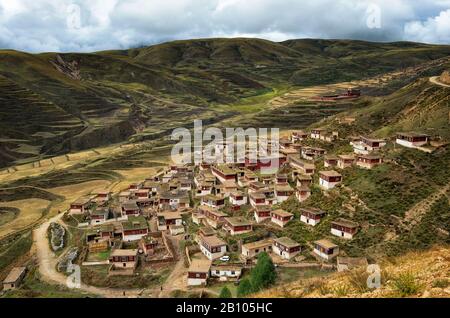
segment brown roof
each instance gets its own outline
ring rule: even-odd
[[[250,250],[260,248],[265,246],[272,245],[273,241],[274,240],[268,239],[264,239],[266,240],[261,240],[245,244],[243,244],[243,248],[244,247]]]
[[[301,208],[300,211],[303,212],[303,211],[306,212],[310,213],[314,215],[322,215],[326,213],[326,212],[321,210],[317,208]]]
[[[339,218],[333,221],[332,220],[332,224],[334,224],[347,227],[350,228],[355,228],[359,226],[358,223],[354,222],[353,221],[342,218]]]
[[[26,267],[14,267],[10,272],[3,282],[4,283],[15,283],[25,271],[26,269]]]
[[[280,209],[276,209],[278,210],[271,211],[271,213],[284,217],[293,216],[293,214],[284,210]]]
[[[319,171],[320,175],[322,175],[330,177],[339,177],[342,175],[336,171],[332,170],[328,171]]]
[[[344,154],[337,156],[341,159],[346,160],[354,160],[355,158],[356,157],[352,154]]]
[[[296,247],[300,245],[300,244],[288,237],[283,237],[275,239],[275,242],[277,242],[282,245],[289,248]]]
[[[224,219],[233,226],[238,226],[251,225],[251,223],[246,219],[242,217],[229,217]]]
[[[178,219],[182,219],[182,217],[180,213],[176,212],[160,212],[162,213],[157,213],[157,216],[160,217],[165,217],[163,218],[167,220]]]
[[[326,239],[322,239],[322,240],[315,241],[314,243],[321,246],[325,248],[334,248],[339,246],[330,241]]]
[[[110,255],[111,257],[116,256],[136,256],[138,251],[137,249],[116,249],[112,251]]]
[[[202,236],[201,240],[207,244],[208,246],[213,247],[226,245],[226,243],[221,239],[214,235],[210,236]]]
[[[208,273],[211,267],[212,262],[208,260],[200,259],[193,259],[188,271],[190,272],[201,273]]]

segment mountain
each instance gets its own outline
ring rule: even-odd
[[[98,52],[90,54],[58,53],[30,54],[9,50],[0,51],[0,167],[29,162],[74,151],[130,140],[154,139],[165,135],[175,127],[191,125],[194,117],[210,123],[237,116],[249,109],[233,106],[258,98],[263,99],[273,97],[291,87],[313,85],[361,79],[391,71],[436,60],[450,55],[450,46],[442,46],[403,42],[395,43],[373,43],[358,41],[330,40],[294,40],[277,43],[265,40],[239,38],[178,41],[136,49]],[[440,74],[443,70],[439,65],[430,67],[427,71],[434,75]]]

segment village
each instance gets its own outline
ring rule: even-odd
[[[181,257],[185,259],[181,287],[186,290],[204,287],[213,282],[233,282],[238,285],[241,277],[255,265],[259,254],[265,252],[269,254],[276,267],[311,268],[342,271],[368,265],[367,257],[349,257],[340,247],[340,242],[351,240],[357,235],[361,225],[350,218],[339,217],[329,220],[329,232],[320,239],[301,244],[290,237],[275,235],[295,219],[296,215],[281,208],[281,204],[290,199],[303,204],[296,212],[298,220],[312,229],[330,216],[328,211],[309,206],[308,202],[313,188],[317,188],[325,195],[331,191],[339,191],[343,178],[342,171],[349,168],[370,169],[383,164],[384,156],[382,150],[391,141],[367,136],[353,137],[347,140],[352,149],[352,153],[334,155],[319,147],[309,146],[316,141],[332,143],[339,139],[339,132],[319,127],[308,131],[293,131],[276,141],[279,151],[270,155],[278,164],[272,174],[262,173],[268,164],[261,161],[251,161],[248,155],[241,163],[223,164],[214,164],[203,162],[199,164],[173,165],[138,183],[130,184],[128,188],[118,193],[103,191],[78,199],[71,204],[66,214],[77,221],[76,227],[85,232],[82,251],[70,252],[58,266],[59,270],[71,273],[69,264],[77,258],[83,268],[102,265],[107,267],[108,276],[132,277],[140,267],[159,267],[173,263]],[[429,152],[430,136],[413,132],[397,133],[392,140],[395,145]],[[16,288],[24,274],[24,268],[15,268],[4,282],[4,290]],[[216,151],[223,154],[229,146],[229,141],[224,140],[216,143]],[[64,227],[52,228],[59,231],[59,235],[64,236]],[[352,119],[344,118],[345,124],[351,124]]]

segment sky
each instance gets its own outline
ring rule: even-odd
[[[200,38],[223,37],[254,37],[277,41],[302,38],[351,39],[374,41],[411,41],[438,44],[450,44],[450,0],[285,0],[20,0],[0,0],[0,49],[12,49],[30,52],[89,52],[113,49],[126,49],[174,40]]]

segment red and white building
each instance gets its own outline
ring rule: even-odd
[[[307,186],[299,186],[296,188],[295,195],[296,197],[299,202],[302,202],[308,199],[311,195],[311,189]]]
[[[227,244],[221,239],[214,235],[210,235],[212,236],[200,236],[199,240],[199,244],[201,252],[210,260],[215,260],[221,257],[226,254],[227,250]]]
[[[288,223],[294,218],[294,215],[293,214],[281,209],[276,209],[278,210],[271,211],[271,222],[281,227],[283,227]]]
[[[335,171],[333,170],[329,170],[331,171],[320,171],[319,174],[319,186],[326,190],[329,190],[333,188],[342,182],[342,175]]]
[[[72,203],[71,203],[69,212],[72,214],[83,214],[89,212],[89,209],[92,203],[90,198],[84,198],[84,197],[78,199]]]
[[[284,183],[286,184],[276,184],[274,188],[274,193],[277,203],[281,203],[285,201],[291,196],[294,194],[294,190],[292,189],[288,183]]]
[[[193,259],[188,270],[187,277],[187,285],[190,286],[203,286],[207,284],[207,281],[210,276],[211,262],[212,261],[208,260]]]
[[[331,234],[335,235],[336,236],[347,239],[352,239],[355,234],[357,233],[359,225],[355,222],[343,218],[339,218],[331,223]]]
[[[421,147],[427,144],[429,141],[430,136],[423,134],[412,132],[407,132],[405,133],[397,133],[396,139],[396,143],[405,147],[410,148],[416,148]]]
[[[338,158],[337,168],[344,169],[350,167],[352,167],[355,162],[355,156],[353,155],[339,155]]]
[[[293,240],[287,237],[282,237],[274,240],[273,243],[272,251],[279,256],[284,259],[289,260],[296,256],[301,252],[301,248],[300,244],[299,244]]]
[[[259,205],[254,208],[254,216],[257,223],[260,223],[266,220],[271,218],[270,211],[271,213],[271,207],[267,205]]]
[[[226,181],[237,181],[237,172],[233,169],[226,165],[222,165],[218,166],[212,166],[211,169],[212,174],[222,183]]]
[[[300,219],[303,223],[313,226],[317,225],[326,214],[326,212],[316,208],[303,208],[299,210],[301,214]]]
[[[182,217],[180,213],[176,212],[163,212],[157,214],[157,219],[158,229],[159,231],[163,231],[170,230],[171,225],[172,226],[182,226]]]
[[[314,139],[321,139],[321,136],[325,134],[326,132],[326,130],[321,128],[315,128],[317,129],[312,129],[310,135],[311,138]]]
[[[383,139],[375,139],[361,136],[359,140],[356,140],[349,143],[353,146],[354,151],[355,152],[353,153],[366,155],[373,151],[375,151],[379,150],[386,145],[386,141]]]
[[[227,215],[215,209],[208,206],[200,206],[199,208],[199,212],[205,216],[205,220],[207,224],[216,229],[221,226],[224,222]]]
[[[307,175],[313,175],[315,172],[315,166],[313,163],[309,163],[302,160],[298,157],[290,157],[289,159],[289,163],[292,168],[300,170],[301,173]]]
[[[229,198],[230,203],[235,206],[239,206],[246,205],[247,203],[247,195],[240,191],[238,191],[230,193]]]
[[[359,167],[367,169],[371,169],[383,163],[383,159],[381,155],[375,154],[369,154],[367,155],[357,155],[356,160],[356,165]]]
[[[248,233],[253,231],[253,229],[252,225],[249,221],[242,217],[226,217],[224,223],[223,228],[231,234],[229,235],[236,235]]]
[[[210,206],[208,207],[219,209],[224,207],[225,205],[225,198],[220,196],[212,195],[206,195],[201,198],[201,205],[206,206]]]
[[[148,234],[149,230],[148,229],[148,225],[146,220],[143,216],[133,217],[135,216],[130,216],[127,221],[121,222],[122,232],[122,239],[126,242],[137,241]]]
[[[136,249],[116,249],[111,252],[109,259],[109,264],[112,264],[113,268],[116,269],[130,269],[134,270],[136,268],[137,264],[137,258],[138,250]]]
[[[314,245],[313,252],[315,254],[322,259],[326,261],[330,261],[331,260],[339,254],[339,247],[335,244],[328,240],[325,239],[321,240],[315,241],[313,245]]]
[[[131,216],[139,216],[141,212],[140,208],[139,207],[136,202],[137,201],[129,201],[121,204],[121,207],[122,215]]]
[[[328,168],[329,167],[333,167],[337,166],[339,158],[337,156],[327,155],[324,159],[324,167]]]

